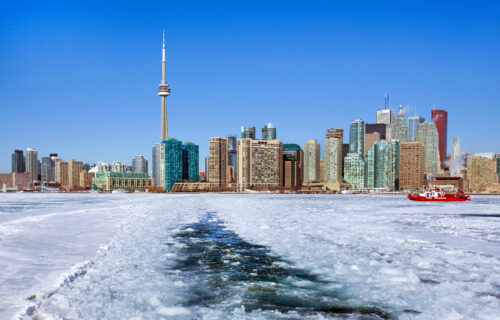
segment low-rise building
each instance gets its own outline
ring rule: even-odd
[[[92,188],[101,190],[106,191],[110,191],[119,189],[132,190],[143,190],[154,184],[151,178],[149,178],[147,173],[121,172],[97,172],[96,177],[92,179]]]

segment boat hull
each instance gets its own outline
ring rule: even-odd
[[[459,197],[455,195],[446,195],[443,197],[427,197],[414,194],[410,194],[409,193],[408,198],[413,201],[435,202],[461,202],[470,201],[470,199],[468,196],[464,197]]]

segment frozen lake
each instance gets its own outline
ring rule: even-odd
[[[473,196],[470,203],[414,203],[401,196],[335,195],[125,194],[0,194],[0,319],[18,318],[27,319],[294,319],[500,319],[500,196]]]

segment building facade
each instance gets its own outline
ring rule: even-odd
[[[391,139],[394,140],[398,140],[401,142],[409,141],[409,129],[408,124],[406,120],[405,114],[402,111],[402,106],[400,106],[400,112],[395,121],[393,127],[392,125],[392,130]]]
[[[283,144],[283,186],[287,189],[294,189],[299,188],[302,184],[302,178],[303,156],[303,152],[299,145],[295,144]]]
[[[393,121],[394,117],[392,109],[386,108],[387,109],[378,110],[376,114],[376,123],[379,124],[383,124],[390,125]]]
[[[364,142],[365,130],[365,126],[363,121],[358,119],[351,123],[350,127],[349,146],[349,153],[358,153],[362,158],[364,155]]]
[[[375,133],[368,133],[370,134],[365,133],[364,144],[364,151],[363,156],[366,157],[368,153],[369,150],[376,141],[380,140],[380,134],[377,132],[373,132]]]
[[[419,124],[425,122],[425,119],[419,116],[410,116],[412,117],[408,117],[409,137],[409,141],[416,141],[417,135],[417,129]]]
[[[60,184],[61,187],[67,187],[69,186],[68,173],[68,163],[61,160],[60,160],[56,162],[56,174],[57,172],[56,182]]]
[[[444,166],[444,161],[446,160],[447,150],[447,111],[443,110],[432,110],[431,113],[432,120],[435,124],[438,132],[439,140],[439,150],[440,166],[443,170]]]
[[[52,164],[53,162],[51,158],[49,157],[42,157],[41,162],[41,181],[42,183],[46,183],[52,181],[51,179],[52,175]]]
[[[182,179],[185,180],[199,182],[199,146],[191,142],[182,142],[182,169],[183,175]]]
[[[164,164],[165,164],[164,160],[165,152],[165,144],[161,143],[156,143],[152,149],[152,175],[155,188],[164,188],[165,174]]]
[[[318,144],[316,139],[309,140],[304,147],[304,151],[303,180],[304,183],[319,180],[320,176],[320,145]]]
[[[148,173],[148,161],[141,155],[136,155],[132,160],[132,172],[141,173]]]
[[[342,164],[343,146],[343,129],[328,129],[326,135],[324,146],[324,181],[335,181],[337,180],[342,181],[343,179]]]
[[[24,153],[23,155],[23,150],[15,150],[11,157],[11,171],[14,172],[19,173],[23,173],[26,171]]]
[[[281,187],[283,179],[283,144],[278,140],[262,140],[240,139],[238,142],[238,190],[242,191],[246,189],[263,190],[267,190]]]
[[[39,169],[38,166],[38,157],[37,150],[33,148],[28,148],[26,152],[26,156],[25,167],[27,172],[29,172],[31,182],[38,180]]]
[[[439,160],[438,137],[438,133],[435,126],[434,122],[426,123],[419,123],[417,131],[417,141],[423,142],[424,148],[424,170],[425,174],[429,177],[437,177],[439,170]]]
[[[400,142],[400,147],[399,179],[399,188],[402,190],[419,190],[424,184],[424,147],[422,142],[416,141],[418,142]]]
[[[224,191],[227,187],[227,176],[228,170],[227,166],[228,156],[228,138],[222,137],[210,137],[209,140],[209,186],[211,190],[216,191]]]
[[[272,123],[269,123],[263,127],[262,130],[262,140],[273,140],[277,139],[276,130],[276,129]]]
[[[237,137],[234,135],[229,135],[227,136],[228,142],[228,167],[229,171],[228,176],[228,182],[236,182],[237,178]]]
[[[164,150],[165,150],[163,159],[164,163],[163,170],[164,168],[164,190],[171,191],[175,183],[182,180],[182,143],[174,138],[168,138],[161,143],[164,144]]]
[[[251,139],[255,140],[256,138],[255,134],[256,130],[256,128],[254,127],[246,127],[242,126],[241,129],[241,138],[244,139],[248,138]]]
[[[382,123],[376,123],[374,124],[365,124],[365,134],[379,133],[379,139],[385,140],[386,138],[386,124]]]
[[[79,161],[77,161],[73,159],[73,160],[69,161],[68,164],[68,186],[71,187],[76,186],[80,186],[80,174],[82,170],[83,172],[83,162]]]
[[[344,179],[347,183],[351,184],[352,188],[356,189],[365,188],[365,174],[364,170],[365,168],[364,161],[362,157],[359,153],[355,152],[351,152],[347,154],[344,160],[344,168],[345,166],[344,175]]]
[[[148,177],[148,173],[121,172],[97,172],[95,178],[92,179],[92,188],[105,191],[110,191],[119,189],[130,190],[130,191],[137,190],[144,190],[152,185],[152,179]]]
[[[467,158],[467,178],[469,182],[469,187],[471,191],[480,191],[484,186],[498,181],[497,168],[497,162],[494,158],[486,157],[475,155],[469,155]]]
[[[454,136],[453,139],[453,145],[452,156],[452,160],[456,161],[459,159],[460,155],[460,139],[458,136]]]

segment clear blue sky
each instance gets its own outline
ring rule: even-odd
[[[337,2],[251,1],[204,2],[166,1],[144,3],[121,1],[3,1],[0,5],[0,172],[10,171],[10,157],[14,149],[32,147],[39,149],[39,157],[55,152],[65,160],[76,159],[91,162],[120,160],[129,163],[135,154],[142,154],[150,161],[152,145],[160,140],[161,103],[156,91],[161,78],[161,40],[163,27],[167,32],[167,81],[172,89],[168,102],[169,135],[184,141],[191,141],[200,145],[200,170],[204,169],[203,160],[208,151],[208,137],[239,133],[241,125],[256,125],[260,138],[260,129],[269,121],[276,125],[279,140],[303,145],[308,139],[317,138],[323,144],[325,130],[332,127],[347,130],[350,122],[358,118],[374,123],[376,110],[383,105],[385,92],[391,93],[392,105],[417,106],[418,114],[429,120],[432,107],[448,109],[448,146],[450,151],[454,134],[460,136],[464,152],[500,152],[500,6],[495,2],[416,1],[372,2],[350,1]]]

